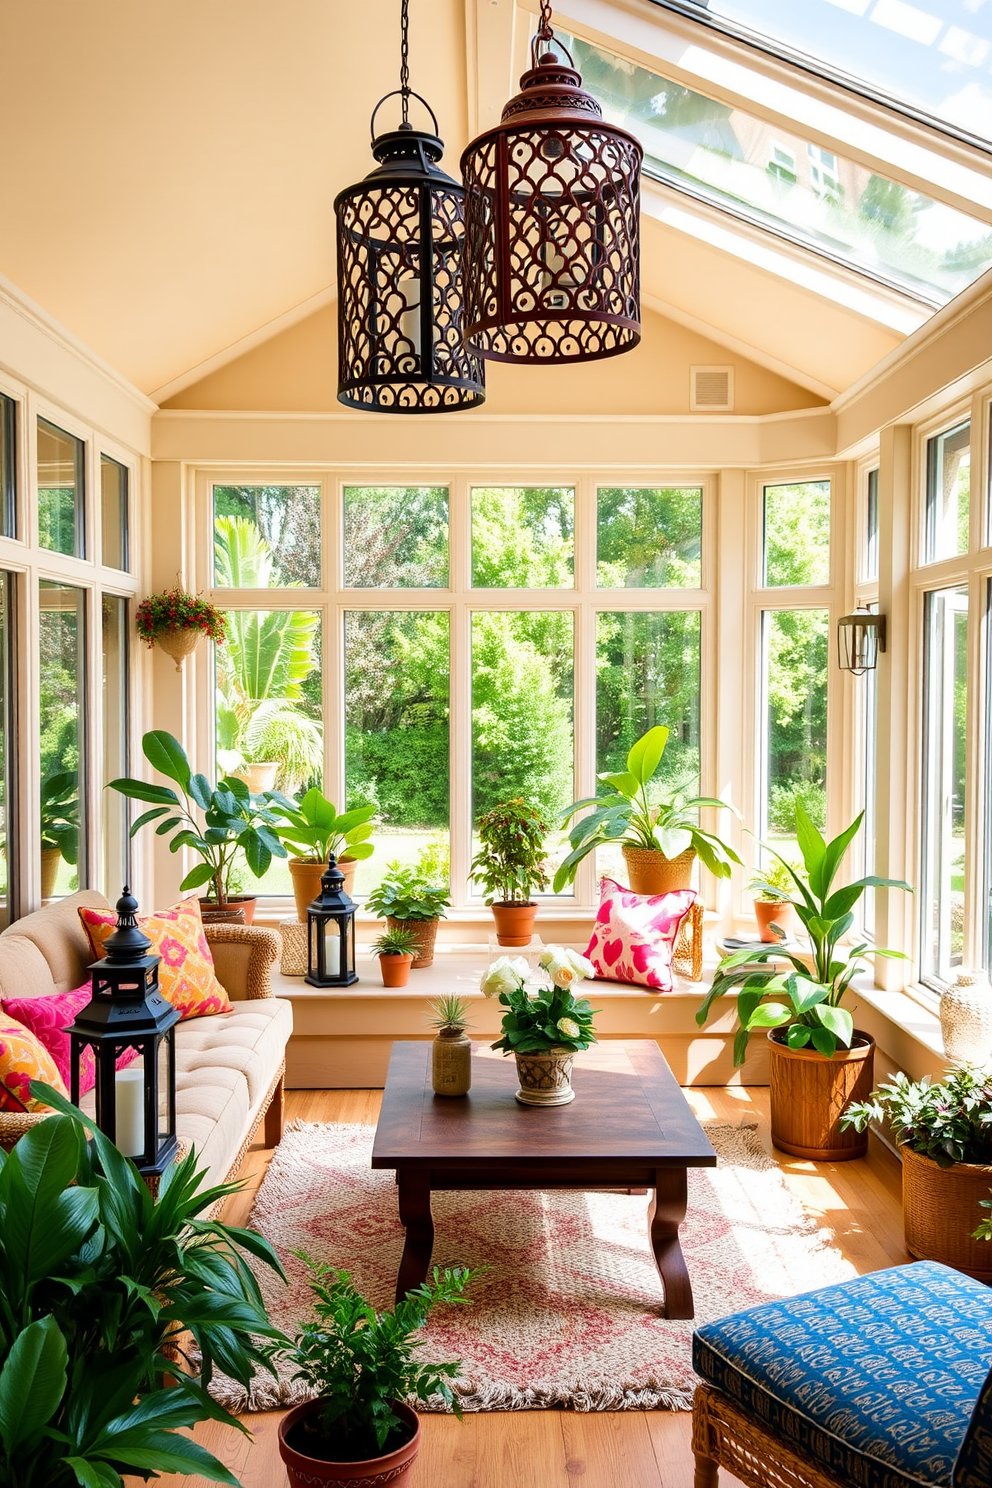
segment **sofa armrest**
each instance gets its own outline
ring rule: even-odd
[[[276,931],[261,927],[224,924],[208,925],[203,928],[214,960],[216,975],[231,999],[235,1001],[272,997],[271,968],[280,953],[280,938]]]

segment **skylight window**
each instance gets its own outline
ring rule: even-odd
[[[582,40],[568,41],[585,81],[609,119],[632,130],[645,146],[645,173],[884,282],[930,305],[944,304],[992,264],[992,229],[973,218],[810,141],[744,111],[705,96]]]
[[[992,5],[986,0],[853,0],[681,0],[674,8],[686,11],[697,8],[717,20],[726,20],[805,56],[815,71],[826,66],[856,82],[860,81],[889,100],[928,114],[962,132],[992,140]]]

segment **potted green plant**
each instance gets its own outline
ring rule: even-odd
[[[841,1118],[842,1126],[866,1133],[870,1123],[887,1123],[900,1147],[906,1248],[916,1258],[940,1261],[992,1284],[992,1260],[981,1240],[992,1237],[975,1231],[990,1223],[979,1215],[992,1180],[992,1072],[968,1065],[948,1072],[936,1084],[926,1077],[916,1082],[900,1071],[867,1100],[849,1106]]]
[[[417,949],[416,936],[407,928],[388,929],[371,944],[370,954],[378,958],[383,986],[397,988],[408,985],[410,969]]]
[[[550,829],[537,806],[516,798],[495,806],[476,821],[480,846],[471,866],[472,877],[481,888],[494,917],[498,944],[510,947],[527,946],[531,940],[538,907],[531,897],[534,892],[544,890],[548,883],[544,842]]]
[[[695,1018],[702,1028],[715,1001],[729,993],[737,996],[738,1026],[734,1046],[734,1065],[743,1065],[751,1033],[764,1031],[769,1039],[772,1142],[784,1152],[814,1160],[842,1160],[864,1155],[868,1137],[841,1126],[840,1116],[850,1103],[867,1097],[872,1087],[874,1039],[854,1029],[852,1015],[842,1004],[854,977],[866,970],[864,955],[904,958],[900,952],[870,946],[863,940],[850,947],[841,944],[854,926],[854,910],[867,887],[910,889],[908,884],[871,875],[838,888],[833,886],[843,858],[862,823],[863,813],[832,841],[826,842],[800,803],[796,805],[796,828],[804,870],[793,870],[781,857],[794,886],[789,898],[809,940],[809,952],[794,952],[779,946],[747,947],[727,957],[718,968],[711,987]],[[784,972],[766,963],[773,958],[792,969]],[[787,1000],[767,1002],[766,997],[777,994]]]
[[[445,917],[451,901],[449,888],[432,879],[422,866],[422,854],[416,865],[404,865],[398,862],[389,863],[380,884],[367,895],[366,907],[379,917],[385,919],[389,930],[404,929],[415,937],[417,950],[412,964],[414,969],[424,969],[432,964],[439,920]]]
[[[218,1367],[248,1389],[257,1368],[269,1368],[274,1349],[286,1342],[267,1318],[248,1255],[284,1275],[275,1253],[262,1237],[203,1217],[237,1185],[204,1188],[193,1152],[178,1161],[165,1173],[156,1199],[133,1165],[86,1117],[48,1086],[35,1081],[31,1094],[57,1110],[23,1135],[0,1165],[0,1482],[30,1488],[123,1488],[122,1474],[146,1478],[171,1473],[238,1485],[229,1468],[181,1430],[212,1419],[244,1432],[245,1427],[206,1393],[213,1370]],[[195,1368],[181,1349],[189,1331],[200,1355]],[[174,1387],[163,1387],[166,1374],[175,1378]]]
[[[393,1309],[378,1313],[356,1290],[348,1273],[301,1255],[314,1296],[314,1319],[304,1324],[288,1356],[298,1367],[295,1379],[303,1381],[316,1396],[289,1411],[278,1423],[279,1450],[292,1488],[312,1488],[322,1483],[390,1484],[390,1488],[408,1486],[420,1445],[420,1426],[416,1412],[406,1403],[410,1397],[423,1401],[439,1395],[460,1420],[462,1408],[450,1382],[456,1378],[461,1363],[424,1364],[415,1357],[424,1340],[417,1338],[435,1304],[466,1304],[465,1289],[481,1273],[462,1268],[433,1272],[433,1279],[410,1291]]]
[[[471,1043],[466,1031],[468,1024],[468,1004],[465,999],[449,994],[443,994],[429,1004],[429,1023],[437,1030],[432,1049],[432,1084],[435,1095],[447,1097],[461,1097],[468,1093],[471,1085]]]
[[[320,894],[320,880],[332,853],[345,877],[344,892],[351,894],[358,861],[369,858],[375,849],[369,840],[373,831],[374,806],[365,806],[340,814],[318,788],[314,787],[307,791],[299,802],[277,793],[267,793],[266,798],[277,820],[275,829],[282,843],[295,854],[289,860],[298,921],[306,922],[308,905]]]
[[[776,943],[793,938],[795,931],[795,911],[789,894],[793,886],[793,866],[775,857],[749,879],[748,888],[754,896],[753,907],[761,942]]]
[[[140,602],[135,613],[135,621],[138,635],[150,648],[156,644],[175,662],[177,671],[181,671],[183,661],[206,635],[220,645],[225,639],[226,619],[224,612],[208,601],[177,586],[172,590],[151,595]]]
[[[548,946],[538,961],[548,985],[531,993],[525,988],[530,969],[525,958],[499,957],[483,975],[480,987],[486,997],[496,996],[505,1010],[501,1025],[501,1037],[490,1047],[515,1056],[520,1087],[515,1096],[522,1105],[553,1106],[568,1104],[575,1098],[570,1077],[575,1053],[597,1042],[592,1023],[596,1012],[585,998],[576,999],[571,988],[582,979],[595,977],[595,969],[586,958],[566,947]]]
[[[142,749],[151,766],[179,786],[182,798],[171,788],[128,777],[113,780],[107,785],[126,797],[147,803],[152,807],[131,824],[130,835],[157,820],[156,835],[171,834],[170,851],[189,846],[202,859],[185,877],[180,886],[182,892],[210,884],[213,897],[200,901],[204,920],[250,921],[256,904],[254,895],[230,895],[231,881],[241,855],[256,878],[265,875],[273,857],[288,856],[275,831],[276,819],[264,798],[252,796],[243,781],[225,777],[213,788],[204,775],[193,773],[187,756],[179,741],[166,731],[152,731],[143,735]]]
[[[78,778],[75,771],[55,771],[44,776],[40,789],[41,894],[43,900],[50,899],[55,893],[59,864],[63,859],[71,865],[76,864],[78,857],[79,825]]]
[[[636,893],[657,894],[689,887],[696,857],[718,878],[729,878],[733,865],[742,862],[733,848],[698,825],[697,812],[704,807],[727,809],[725,802],[711,797],[689,796],[678,790],[651,799],[650,786],[659,769],[669,735],[668,727],[658,725],[649,730],[629,750],[626,770],[617,774],[603,773],[598,777],[608,789],[604,793],[574,802],[565,813],[564,824],[590,806],[595,809],[577,821],[568,835],[572,850],[555,873],[554,890],[559,892],[574,880],[578,865],[601,844],[621,843],[631,889]]]

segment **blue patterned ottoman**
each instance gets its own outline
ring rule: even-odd
[[[737,1407],[740,1413],[829,1478],[861,1488],[992,1488],[992,1289],[937,1262],[922,1262],[879,1272],[793,1298],[754,1307],[698,1329],[694,1337],[694,1366],[699,1375]]]

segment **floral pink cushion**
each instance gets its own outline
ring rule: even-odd
[[[36,1112],[49,1110],[47,1106],[32,1097],[29,1087],[32,1080],[43,1081],[65,1097],[67,1092],[57,1066],[40,1041],[18,1021],[0,1013],[0,1112]]]
[[[91,999],[91,984],[87,984],[73,991],[34,998],[5,999],[0,1003],[3,1013],[16,1020],[34,1035],[53,1059],[67,1089],[71,1089],[71,1050],[69,1034],[64,1031],[74,1020],[77,1014]],[[95,1059],[93,1049],[87,1046],[80,1060],[80,1098],[88,1093],[95,1084]],[[116,1068],[121,1070],[138,1057],[135,1049],[127,1049],[117,1057]]]
[[[673,990],[672,967],[673,950],[680,926],[696,898],[695,890],[680,890],[657,895],[639,895],[604,876],[601,882],[601,903],[586,955],[596,968],[597,977],[668,991]]]

